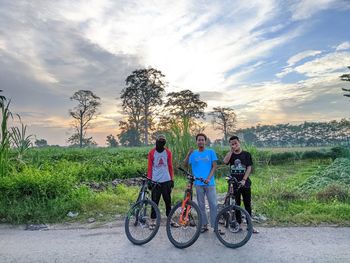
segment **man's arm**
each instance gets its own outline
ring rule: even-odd
[[[147,177],[150,179],[152,179],[152,175],[153,161],[153,154],[152,150],[151,150],[148,155],[148,166]]]
[[[211,178],[215,172],[217,167],[217,163],[218,162],[214,161],[213,160],[211,170],[208,176],[205,180],[205,183],[208,184]]]
[[[183,164],[185,167],[189,167],[188,166],[190,156],[192,153],[193,152],[193,148],[191,147],[188,152],[184,160],[183,159]]]
[[[247,181],[250,174],[251,174],[252,166],[248,166],[246,169],[246,171],[244,176],[241,182],[244,186],[246,182]]]
[[[168,164],[168,168],[171,180],[174,180],[173,166],[172,161],[172,154],[170,150],[167,150],[168,156],[168,161],[167,159]]]
[[[227,153],[223,160],[224,163],[227,164],[229,163],[232,155],[232,149],[231,151]]]

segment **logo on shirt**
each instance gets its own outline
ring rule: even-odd
[[[236,159],[234,162],[234,165],[231,165],[231,172],[234,174],[244,174],[246,170],[246,166],[242,164],[240,159]]]
[[[201,161],[208,162],[210,161],[210,159],[208,155],[207,155],[204,157],[199,156],[195,158],[196,163],[197,162]]]
[[[158,163],[156,166],[158,167],[165,166],[165,162],[164,162],[163,158],[159,158]]]

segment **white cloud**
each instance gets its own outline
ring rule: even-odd
[[[288,66],[292,66],[296,64],[298,62],[306,58],[315,56],[321,53],[322,53],[322,51],[316,50],[308,50],[301,52],[295,55],[288,59],[287,64],[288,62]]]
[[[344,71],[349,64],[350,66],[350,52],[341,51],[326,54],[326,53],[321,56],[319,56],[297,66],[295,64],[306,58],[307,58],[321,54],[321,51],[308,50],[297,54],[291,57],[288,61],[288,66],[286,67],[280,72],[275,75],[280,79],[288,74],[294,72],[304,75],[308,77],[317,77],[321,75],[330,75],[339,74],[339,71]]]
[[[304,20],[309,18],[315,14],[321,11],[328,9],[342,9],[346,8],[348,9],[350,5],[348,0],[299,0],[297,1],[293,1],[294,3],[291,8],[292,14],[292,19],[297,20]]]
[[[346,50],[350,49],[350,42],[348,41],[342,43],[336,47],[336,51],[339,51]]]
[[[339,75],[339,72],[345,71],[348,65],[350,65],[350,52],[336,52],[334,53],[330,53],[324,56],[307,62],[299,66],[295,67],[295,71],[308,77],[312,77],[329,76],[334,74]]]
[[[289,15],[285,15],[285,6],[278,0],[259,1],[194,1],[185,0],[173,1],[100,0],[90,1],[81,0],[73,1],[33,1],[30,5],[25,1],[9,1],[5,8],[0,9],[0,66],[7,69],[8,76],[0,75],[13,90],[14,104],[19,111],[23,110],[47,112],[50,116],[41,119],[48,122],[48,126],[32,117],[30,121],[38,132],[40,125],[45,126],[47,136],[55,126],[55,122],[66,127],[67,111],[71,104],[69,97],[78,89],[91,89],[104,100],[100,116],[95,122],[98,127],[91,131],[97,134],[110,133],[119,117],[116,98],[124,84],[125,78],[134,68],[152,66],[158,68],[165,74],[170,84],[169,90],[191,89],[195,92],[209,91],[224,95],[209,101],[209,107],[223,105],[241,107],[240,117],[247,120],[267,120],[273,116],[280,119],[289,117],[283,114],[282,103],[293,98],[304,100],[312,98],[310,89],[303,89],[315,79],[293,85],[272,81],[251,86],[243,86],[244,80],[252,76],[257,70],[267,66],[270,56],[275,54],[275,50],[304,33],[305,25],[291,21]],[[332,83],[344,64],[348,64],[348,53],[338,52],[338,57],[334,54],[327,56],[310,46],[310,50],[299,53],[289,59],[288,64],[278,75],[280,77],[294,71],[312,78],[322,74],[324,83]],[[291,7],[294,20],[306,19],[320,10],[338,8],[343,1],[299,1]],[[24,105],[29,95],[36,99],[33,106]],[[349,46],[349,42],[345,42],[338,46],[337,52]],[[304,58],[312,58],[309,64],[301,63]],[[22,103],[17,102],[20,98]]]

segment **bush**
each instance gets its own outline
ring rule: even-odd
[[[333,184],[328,186],[322,190],[318,192],[317,191],[316,198],[320,201],[322,201],[327,202],[337,200],[343,202],[350,202],[350,195],[349,190],[342,186],[337,184]]]
[[[350,159],[342,158],[338,158],[330,165],[324,170],[320,170],[313,176],[308,179],[302,186],[304,191],[319,191],[333,184],[341,184],[347,187],[350,187]]]
[[[298,159],[298,155],[294,152],[284,152],[280,153],[275,153],[271,154],[271,164],[277,164],[289,161],[294,161]]]
[[[44,171],[35,168],[29,167],[25,167],[23,172],[14,174],[15,175],[0,178],[0,195],[3,198],[11,198],[18,199],[30,197],[41,199],[52,199],[61,196],[65,195],[71,191],[75,184],[76,179],[72,176],[62,172]]]

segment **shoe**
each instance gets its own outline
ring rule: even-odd
[[[256,229],[254,228],[253,227],[253,232],[251,233],[257,234],[260,232]]]
[[[209,230],[208,227],[209,226],[202,226],[201,231],[200,229],[200,233],[203,233]]]
[[[219,231],[217,231],[219,235],[225,235],[225,232],[220,229],[217,230]],[[215,230],[214,231],[215,233]]]
[[[151,220],[149,227],[150,230],[154,230],[156,225],[155,220]]]
[[[181,226],[176,222],[174,221],[171,221],[170,226],[174,228],[177,228]]]

